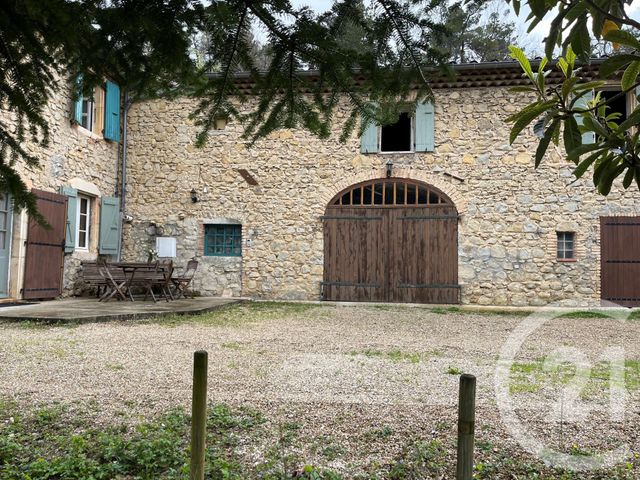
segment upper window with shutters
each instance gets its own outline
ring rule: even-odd
[[[434,109],[432,103],[418,103],[414,109],[408,109],[401,112],[398,119],[394,124],[382,125],[369,124],[365,129],[361,139],[361,153],[396,153],[419,152],[429,152],[434,150]]]
[[[99,137],[114,141],[119,141],[120,135],[120,88],[114,83],[108,80],[102,85],[98,86],[92,91],[90,97],[86,94],[79,96],[75,101],[73,111],[73,120],[76,124],[92,134]],[[80,76],[76,81],[76,89],[82,90],[82,77]]]

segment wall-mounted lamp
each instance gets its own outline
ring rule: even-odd
[[[192,203],[196,203],[200,200],[198,198],[196,188],[192,189],[190,193],[191,195],[191,199]]]
[[[390,160],[388,160],[385,165],[386,165],[386,177],[389,178],[392,176],[393,164],[394,163]]]

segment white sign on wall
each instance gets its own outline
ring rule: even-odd
[[[176,237],[156,237],[156,249],[159,258],[176,258]]]

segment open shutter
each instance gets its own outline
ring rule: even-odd
[[[588,108],[588,103],[593,100],[594,96],[593,91],[589,91],[583,95],[578,99],[574,105],[575,108],[586,109]],[[591,144],[595,143],[595,132],[587,132],[582,134],[582,144]],[[584,120],[581,114],[574,114],[574,117],[579,127],[584,124]]]
[[[379,127],[374,122],[370,122],[366,127],[361,137],[361,153],[374,153],[378,152],[379,143],[378,139],[378,135]],[[365,122],[364,117],[360,121]]]
[[[82,75],[78,75],[76,79],[75,86],[75,90],[74,94],[77,94],[78,96],[74,103],[73,117],[74,121],[81,125],[82,121],[82,106],[83,102],[82,87]]]
[[[120,236],[120,221],[119,206],[120,202],[118,197],[102,197],[101,201],[100,222],[99,251],[100,254],[116,255],[118,251],[118,247]]]
[[[435,142],[434,137],[434,105],[430,102],[426,103],[418,103],[416,106],[415,129],[415,151],[424,152],[429,152],[434,151]]]
[[[61,194],[67,196],[67,214],[65,236],[65,253],[70,253],[74,251],[76,246],[76,234],[77,212],[77,190],[71,187],[63,186],[60,188]]]
[[[118,142],[120,138],[120,87],[111,81],[106,81],[105,108],[104,131],[104,138],[110,140]]]

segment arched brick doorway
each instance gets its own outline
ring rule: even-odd
[[[458,213],[455,206],[447,196],[435,187],[411,179],[393,178],[369,180],[349,187],[338,194],[328,204],[324,218],[324,275],[322,294],[323,300],[422,303],[459,303],[457,243]]]

